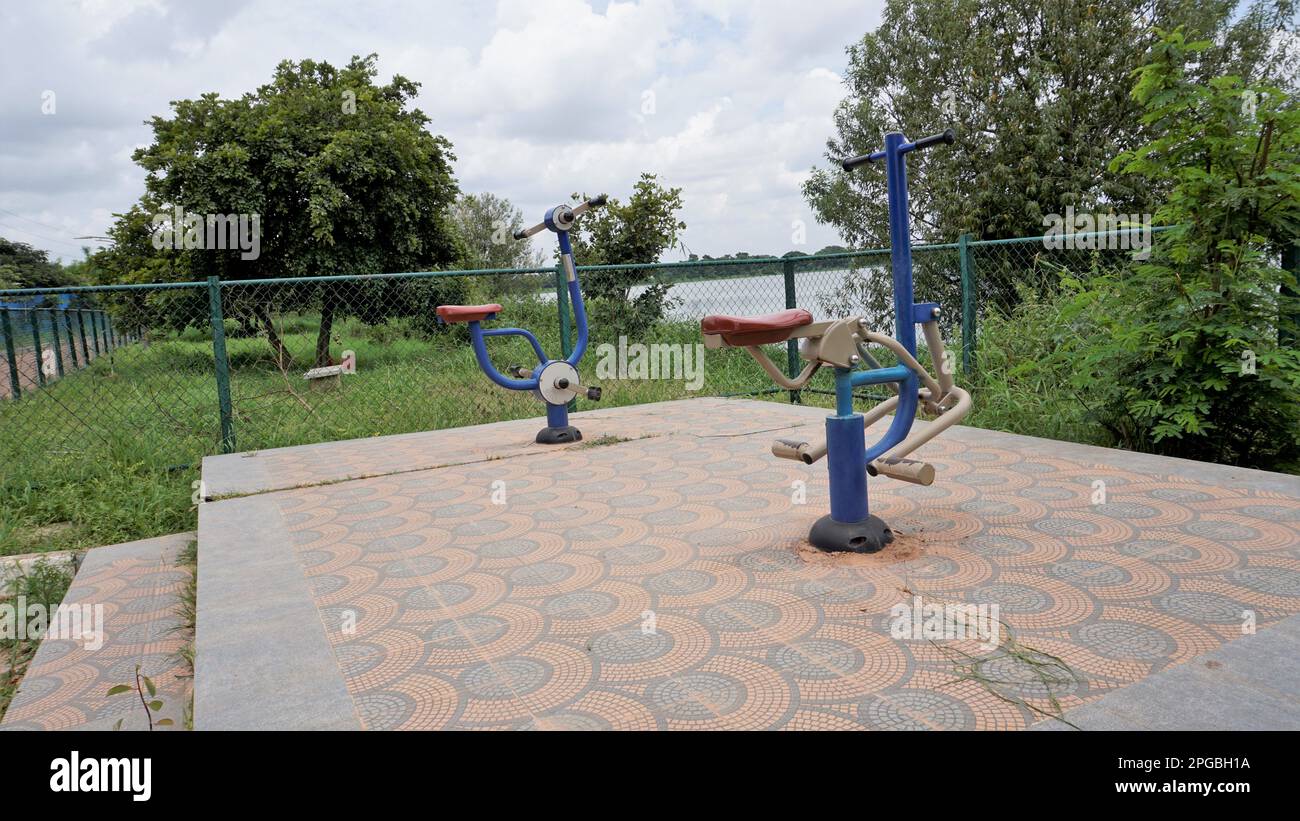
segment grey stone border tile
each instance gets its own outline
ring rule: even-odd
[[[201,504],[199,511],[199,600],[197,612],[194,721],[196,730],[239,729],[285,730],[361,729],[361,724],[322,625],[308,583],[292,547],[275,501],[260,497]]]

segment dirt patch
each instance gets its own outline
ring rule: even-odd
[[[41,358],[33,348],[23,348],[14,352],[20,391],[24,394],[40,390],[40,383],[38,373],[41,367]],[[61,336],[59,345],[62,356],[66,375],[86,367],[82,350],[79,345],[76,351],[77,361],[75,367],[73,361],[73,353],[66,341]],[[8,361],[0,347],[0,399],[12,398],[11,375]],[[45,384],[51,384],[59,378],[56,371],[45,375]],[[43,346],[44,351],[51,352],[55,347],[47,341]],[[99,355],[92,348],[89,352],[91,360],[98,359]]]
[[[806,541],[799,541],[796,550],[798,556],[807,563],[812,565],[842,567],[875,567],[886,566],[919,558],[926,556],[929,538],[923,531],[913,532],[895,532],[893,541],[878,552],[869,554],[846,553],[829,553],[821,551]]]

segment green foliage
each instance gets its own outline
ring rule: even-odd
[[[488,192],[473,194],[464,194],[457,201],[451,213],[455,227],[461,239],[464,251],[464,268],[475,269],[531,268],[544,266],[544,255],[534,250],[527,242],[513,239],[514,232],[526,226],[523,212],[507,199]]]
[[[23,597],[29,606],[40,605],[51,614],[63,600],[73,579],[73,572],[65,563],[56,563],[42,557],[24,570],[19,570],[0,591],[0,601]],[[2,718],[17,690],[18,685],[39,644],[40,637],[29,637],[25,639],[0,637],[0,718]]]
[[[52,455],[24,452],[24,443],[16,440],[0,452],[0,556],[117,543],[194,528],[194,517],[189,505],[191,480],[197,478],[198,470],[169,470],[171,463],[146,465],[138,454],[143,443],[137,440],[117,447],[107,442],[89,454]],[[60,424],[57,406],[38,420],[52,426]],[[159,372],[154,381],[163,383],[167,372]],[[6,422],[17,431],[13,417]]]
[[[396,75],[388,85],[376,85],[376,56],[355,57],[342,69],[311,60],[281,62],[271,82],[235,100],[212,94],[173,103],[173,117],[153,117],[154,143],[132,155],[146,171],[146,192],[138,205],[120,217],[112,232],[116,245],[101,259],[106,276],[119,281],[202,279],[215,274],[224,280],[376,273],[432,269],[461,258],[462,251],[448,212],[458,193],[451,171],[451,143],[426,131],[429,120],[419,109],[407,109],[419,85]],[[333,319],[376,305],[373,282],[322,285],[308,284],[276,290],[274,305],[254,295],[233,305],[233,314],[261,325],[281,361],[285,354],[267,320],[273,308],[318,306],[321,317],[314,362],[328,362]],[[256,259],[239,250],[155,248],[154,215],[169,213],[173,205],[199,215],[259,215],[260,239]],[[163,310],[171,326],[205,317],[205,312]]]
[[[643,173],[626,204],[611,196],[606,206],[584,215],[571,235],[576,259],[579,265],[618,265],[656,262],[662,253],[678,243],[678,234],[687,227],[676,215],[682,206],[681,188],[664,188],[653,174]],[[639,335],[663,317],[672,304],[668,294],[670,284],[659,280],[646,268],[626,267],[611,270],[591,271],[582,273],[582,286],[594,323],[598,323],[617,333]],[[645,288],[633,297],[632,290],[643,283]]]
[[[23,597],[30,606],[38,605],[51,612],[61,603],[73,579],[73,572],[66,565],[53,563],[42,557],[11,580],[8,593],[11,598]]]
[[[1011,311],[989,311],[979,326],[976,373],[959,375],[957,382],[969,389],[975,400],[967,425],[1067,441],[1101,445],[1114,444],[1106,433],[1089,413],[1090,398],[1074,386],[1075,362],[1082,341],[1097,331],[1083,317],[1064,319],[1060,306],[1068,297],[1043,298],[1032,288],[1024,287],[1020,302]]]
[[[1163,36],[1136,77],[1133,98],[1144,106],[1144,123],[1160,135],[1145,145],[1117,157],[1112,166],[1121,173],[1138,175],[1170,193],[1155,220],[1178,228],[1158,234],[1150,257],[1124,276],[1106,275],[1078,283],[1066,317],[1086,318],[1098,327],[1081,349],[1075,381],[1098,405],[1099,419],[1123,446],[1173,455],[1261,468],[1296,469],[1300,453],[1300,352],[1278,345],[1279,334],[1294,333],[1298,310],[1295,277],[1278,266],[1277,251],[1300,238],[1300,112],[1294,99],[1277,89],[1225,75],[1200,84],[1186,71],[1210,46],[1204,42],[1188,43],[1181,31]]]
[[[958,143],[909,157],[913,233],[924,242],[947,242],[966,232],[978,240],[1041,235],[1046,214],[1062,214],[1069,205],[1080,211],[1151,214],[1164,193],[1159,181],[1107,163],[1120,152],[1136,149],[1154,135],[1138,101],[1128,96],[1121,80],[1138,66],[1152,39],[1151,25],[1180,25],[1220,43],[1194,67],[1194,77],[1205,80],[1227,70],[1250,77],[1268,76],[1284,87],[1294,83],[1296,56],[1276,47],[1279,30],[1294,28],[1292,0],[1260,0],[1244,14],[1238,14],[1239,0],[1210,0],[1133,3],[1128,0],[1028,0],[1018,3],[990,3],[983,0],[888,0],[880,27],[849,47],[848,94],[834,113],[836,133],[827,143],[827,158],[845,157],[881,147],[883,133],[900,128],[913,139],[954,126]],[[844,172],[835,163],[814,171],[803,192],[819,219],[835,226],[852,247],[888,246],[885,176],[877,167]],[[1014,305],[1015,283],[1008,280],[986,298]],[[938,294],[955,285],[959,272],[951,269],[929,289]]]
[[[130,684],[121,684],[110,687],[106,693],[107,697],[130,693],[141,703],[147,722],[149,731],[158,727],[173,726],[175,721],[170,718],[154,718],[164,707],[164,702],[157,698],[157,687],[151,678],[142,674],[140,665],[136,664],[134,672],[134,682]],[[120,731],[125,720],[120,718],[115,724],[114,729]]]
[[[514,232],[526,226],[523,213],[507,199],[488,192],[462,195],[450,213],[464,249],[463,267],[469,269],[539,268],[546,265],[547,254],[534,249],[530,242],[513,239]],[[466,303],[499,302],[502,296],[534,293],[553,280],[553,274],[504,274],[470,280],[467,284]]]
[[[80,284],[75,273],[49,260],[47,252],[33,247],[25,243],[13,241],[0,237],[0,289],[15,288],[35,288],[58,287]]]

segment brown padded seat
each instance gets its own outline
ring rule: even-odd
[[[444,305],[437,308],[436,313],[443,321],[449,323],[481,321],[491,314],[499,313],[503,307],[498,304],[486,304],[484,305]]]
[[[701,332],[710,335],[720,335],[729,346],[745,346],[769,344],[786,340],[793,330],[813,323],[813,316],[805,309],[789,309],[773,314],[751,317],[742,317],[723,315],[710,315],[701,320]]]

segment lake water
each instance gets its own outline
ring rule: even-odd
[[[782,274],[709,280],[694,280],[674,282],[668,296],[680,303],[667,313],[669,318],[683,320],[696,320],[709,314],[758,315],[771,313],[785,309],[785,283]],[[804,271],[795,274],[796,304],[816,315],[822,312],[820,298],[835,291],[847,271]],[[543,299],[553,300],[555,296],[553,290],[543,291]],[[643,292],[646,286],[636,286],[631,290],[634,297]]]

